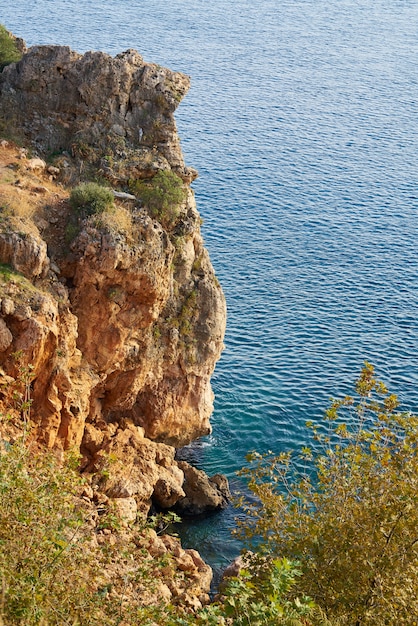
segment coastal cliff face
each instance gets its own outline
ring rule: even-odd
[[[225,301],[200,234],[200,220],[190,184],[198,173],[184,164],[173,113],[190,86],[188,77],[146,62],[132,49],[114,58],[96,51],[80,55],[66,47],[44,46],[29,49],[20,62],[11,64],[0,73],[0,133],[9,139],[0,146],[0,363],[4,388],[14,388],[23,369],[30,364],[33,432],[36,439],[51,448],[81,450],[85,472],[101,472],[108,454],[119,460],[102,475],[100,489],[111,498],[135,498],[135,508],[147,512],[152,502],[167,508],[184,496],[184,473],[174,459],[174,449],[210,432],[213,395],[209,380],[222,349],[226,315]],[[97,180],[115,190],[115,204],[108,214],[77,213],[69,201],[70,189],[82,181]],[[150,201],[139,199],[135,191],[144,183],[151,186],[158,172],[175,174],[182,190],[174,205],[157,212]]]
[[[43,155],[68,150],[85,162],[92,153],[104,159],[103,167],[109,166],[111,155],[116,159],[116,165],[109,174],[115,181],[125,182],[130,178],[147,178],[161,169],[171,169],[188,183],[198,175],[196,171],[185,166],[181,150],[173,113],[190,87],[190,81],[187,76],[153,64],[145,63],[136,50],[129,50],[113,58],[103,52],[88,52],[82,55],[62,46],[38,46],[30,49],[18,64],[11,64],[2,71],[1,86],[0,115],[3,123]]]
[[[150,512],[174,509],[184,515],[194,515],[225,507],[229,494],[226,478],[218,475],[211,478],[174,457],[177,448],[209,432],[213,397],[209,379],[222,350],[226,316],[224,296],[215,275],[200,232],[200,219],[190,184],[198,173],[184,164],[173,113],[190,86],[186,76],[146,62],[132,49],[114,58],[96,51],[80,55],[66,47],[45,46],[28,49],[18,40],[22,59],[0,71],[0,454],[24,439],[34,451],[50,447],[61,463],[65,450],[74,451],[80,457],[83,491],[73,496],[88,512],[85,531],[92,560],[103,549],[109,553],[130,550],[130,558],[114,558],[101,569],[101,584],[111,589],[116,603],[140,606],[177,604],[187,613],[208,604],[212,571],[195,550],[183,550],[177,538],[158,534],[143,521]],[[88,193],[107,198],[105,205],[88,204]],[[146,585],[139,573],[153,569],[153,585]]]
[[[225,302],[202,241],[193,192],[188,185],[197,173],[185,166],[172,113],[190,86],[187,76],[144,62],[137,52],[130,50],[114,58],[99,52],[89,52],[82,56],[65,47],[45,46],[30,49],[20,62],[6,67],[0,76],[0,125],[45,159],[51,158],[65,183],[74,183],[97,172],[115,188],[128,192],[128,181],[151,179],[158,171],[172,171],[182,179],[185,192],[174,221],[168,224],[149,215],[147,208],[132,200],[119,201],[129,225],[115,223],[110,225],[88,218],[77,224],[78,233],[68,244],[68,227],[71,211],[62,192],[59,199],[46,197],[43,209],[30,219],[19,217],[19,234],[12,222],[16,217],[1,220],[0,260],[23,274],[34,285],[23,313],[4,309],[2,321],[4,339],[0,362],[6,373],[13,374],[11,354],[21,349],[34,366],[33,413],[39,417],[39,433],[49,445],[78,446],[82,443],[86,424],[116,423],[126,417],[145,429],[146,437],[180,446],[210,431],[209,418],[213,405],[209,379],[221,351],[225,324]],[[13,288],[4,284],[4,296],[13,302]]]

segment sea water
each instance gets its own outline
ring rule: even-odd
[[[148,60],[192,76],[192,88],[176,113],[186,163],[199,169],[200,176],[193,184],[199,209],[204,220],[203,234],[228,303],[228,324],[224,353],[212,379],[216,396],[212,435],[188,448],[186,455],[210,473],[225,472],[235,489],[242,487],[235,475],[249,449],[279,451],[296,448],[306,441],[305,420],[321,418],[330,397],[349,392],[365,358],[370,361],[407,408],[418,411],[418,123],[418,3],[411,0],[267,0],[169,0],[105,0],[34,0],[30,2],[0,0],[0,21],[30,44],[65,44],[81,52],[96,48],[114,55],[133,46]],[[229,536],[235,515],[231,509],[182,530],[184,544],[198,548],[218,568],[234,557],[239,547]]]

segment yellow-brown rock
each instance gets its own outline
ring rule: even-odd
[[[15,406],[13,415],[32,425],[31,438],[58,451],[72,449],[82,454],[81,468],[89,480],[80,496],[91,508],[92,545],[115,547],[133,541],[135,520],[147,514],[153,505],[167,510],[186,498],[184,468],[175,459],[175,448],[209,432],[213,398],[209,379],[222,350],[226,318],[225,301],[200,233],[200,219],[190,184],[198,174],[184,163],[173,113],[189,87],[189,77],[146,62],[132,49],[113,58],[97,51],[81,55],[64,46],[39,46],[27,50],[22,42],[23,59],[0,72],[0,137],[6,132],[24,143],[23,149],[4,139],[0,142],[0,406]],[[140,596],[142,605],[160,600],[179,603],[193,611],[208,602],[212,571],[195,550],[183,550],[178,540],[147,529],[136,547],[147,550],[149,560],[170,553],[165,572],[156,565],[156,593],[148,596],[140,588],[120,589],[120,598]],[[98,177],[114,189],[115,204],[103,215],[77,212],[69,201],[71,187]],[[161,171],[175,174],[183,192],[175,206],[165,207],[166,215],[135,196],[135,182],[150,181]],[[133,564],[120,562],[102,572],[104,585],[124,576]],[[111,512],[121,523],[117,533],[99,521]]]
[[[144,429],[146,438],[179,446],[209,432],[213,397],[209,380],[222,348],[225,323],[225,302],[203,243],[193,192],[188,185],[197,173],[185,166],[172,113],[189,87],[189,77],[144,62],[137,52],[130,50],[114,58],[102,53],[78,54],[62,46],[31,47],[18,64],[11,64],[0,74],[0,124],[22,138],[39,155],[28,160],[25,152],[3,144],[3,175],[0,197],[8,196],[7,210],[0,226],[0,262],[9,266],[14,274],[3,279],[0,295],[6,303],[2,312],[0,364],[8,375],[18,374],[11,354],[22,350],[24,362],[33,364],[33,417],[37,422],[40,439],[51,446],[67,448],[84,444],[83,453],[88,456],[94,443],[88,428],[99,424],[104,441],[125,417]],[[176,210],[176,218],[168,223],[134,200],[126,199],[126,182],[131,179],[151,178],[161,169],[174,172],[183,179],[184,196]],[[60,181],[76,183],[86,171],[99,172],[117,187],[122,197],[115,199],[115,213],[106,220],[87,216],[75,219]],[[53,150],[62,150],[52,176],[47,168],[35,166]],[[160,496],[169,498],[171,475],[159,480]],[[44,186],[46,199],[32,190]]]

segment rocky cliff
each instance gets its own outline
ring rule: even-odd
[[[87,481],[82,500],[91,507],[92,545],[111,545],[133,539],[137,515],[146,515],[153,506],[163,510],[177,506],[183,515],[224,507],[229,490],[221,476],[211,479],[175,458],[175,448],[209,432],[213,398],[209,379],[222,349],[226,315],[225,301],[200,234],[200,219],[190,184],[198,173],[184,164],[173,113],[190,86],[188,77],[146,62],[132,49],[113,58],[97,51],[80,55],[65,47],[45,46],[28,49],[19,41],[22,59],[0,71],[0,321],[0,440],[12,443],[22,433],[22,423],[34,447],[45,445],[61,455],[68,449],[81,454],[81,469]],[[197,608],[207,601],[212,572],[194,550],[183,551],[177,540],[148,531],[145,559],[170,552],[172,565],[168,579],[162,570],[156,572],[163,600]],[[118,517],[121,530],[109,530],[99,521],[109,515]],[[114,580],[120,575],[110,570],[105,574]],[[98,206],[104,192],[107,204]]]
[[[184,164],[173,113],[190,86],[188,76],[145,62],[134,49],[113,58],[101,52],[75,53],[65,46],[31,47],[18,63],[9,64],[0,74],[0,132],[4,138],[0,150],[0,357],[4,400],[11,388],[18,385],[22,370],[30,366],[31,418],[34,438],[52,448],[81,450],[85,472],[95,473],[102,492],[111,498],[134,498],[136,508],[147,511],[152,501],[167,508],[184,496],[184,472],[174,460],[174,448],[210,432],[209,418],[212,410],[211,374],[222,349],[226,315],[224,298],[203,242],[191,183],[198,173]],[[100,213],[76,209],[69,200],[72,187],[89,180],[113,189],[115,199],[110,209]],[[170,188],[155,184],[159,179],[175,184],[175,195]],[[117,461],[103,472],[109,454]]]
[[[67,241],[71,209],[63,193],[57,198],[48,193],[43,207],[30,219],[19,216],[2,218],[0,260],[19,272],[33,285],[23,314],[3,307],[2,325],[4,338],[0,362],[7,373],[14,374],[10,354],[23,348],[34,368],[34,414],[39,416],[40,431],[50,445],[81,445],[86,424],[117,423],[124,417],[143,427],[150,438],[180,445],[208,432],[212,401],[209,379],[221,351],[225,322],[225,301],[203,244],[193,193],[189,185],[197,173],[184,165],[173,113],[189,86],[188,77],[146,62],[132,49],[114,58],[99,52],[90,52],[82,56],[65,47],[45,46],[30,49],[19,63],[7,66],[0,76],[0,126],[41,157],[54,164],[50,171],[66,184],[100,176],[115,188],[127,191],[129,182],[152,178],[158,171],[172,171],[182,179],[185,193],[174,222],[167,224],[134,200],[115,201],[122,210],[112,225],[86,219],[76,226],[79,230],[71,244]],[[4,285],[4,296],[13,302],[13,296]],[[11,223],[18,218],[20,231]]]

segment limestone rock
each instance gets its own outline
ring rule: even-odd
[[[83,443],[84,449],[92,455],[98,452],[102,447],[103,442],[104,438],[104,434],[99,428],[95,428],[93,424],[87,423],[84,428]]]
[[[209,602],[209,593],[213,575],[211,567],[204,562],[197,551],[190,549],[183,550],[178,539],[169,535],[158,536],[154,529],[147,529],[144,533],[144,546],[152,557],[157,558],[169,554],[172,559],[172,566],[184,574],[179,577],[172,576],[166,581],[170,591],[170,596],[181,599],[182,604],[183,602],[184,594],[190,594],[192,604],[198,599],[200,609],[202,605],[202,600],[205,604]]]
[[[11,265],[16,271],[20,272],[29,279],[40,277],[45,277],[49,268],[49,259],[47,253],[47,244],[36,231],[29,232],[23,223],[14,228],[19,228],[19,231],[10,229],[14,226],[10,223],[7,228],[5,223],[0,230],[0,263]]]
[[[86,425],[81,449],[86,456],[85,472],[95,474],[94,479],[102,492],[112,499],[129,499],[133,497],[142,513],[147,513],[153,501],[163,508],[171,508],[185,493],[182,488],[184,476],[174,459],[175,450],[169,446],[151,441],[143,436],[142,429],[138,429],[132,422],[125,421],[123,425],[110,437],[106,430],[102,431],[90,424]]]
[[[0,319],[0,351],[3,352],[10,346],[13,340],[13,337],[5,322],[1,317]]]
[[[12,299],[6,297],[2,299],[1,306],[1,312],[4,316],[11,315],[14,313],[15,307],[14,303]]]
[[[125,498],[119,498],[111,500],[111,507],[124,525],[128,525],[136,520],[138,509],[137,504],[135,498],[131,497]]]
[[[50,447],[65,449],[80,446],[86,473],[100,473],[101,487],[109,498],[134,498],[141,513],[154,502],[165,509],[184,497],[182,470],[174,460],[174,448],[209,432],[213,400],[210,377],[222,350],[226,319],[225,301],[200,233],[200,220],[190,183],[198,173],[185,165],[173,114],[190,84],[188,76],[145,62],[137,52],[131,49],[113,58],[101,52],[77,53],[61,46],[39,46],[29,49],[18,63],[7,66],[0,74],[0,121],[40,157],[27,160],[27,150],[21,150],[19,162],[11,145],[0,146],[5,166],[19,173],[19,195],[15,183],[10,191],[21,205],[0,223],[0,263],[10,266],[11,276],[0,276],[0,295],[2,312],[0,366],[12,378],[18,375],[12,354],[21,350],[23,364],[33,366],[32,414],[38,439]],[[75,185],[86,170],[109,178],[115,191],[115,213],[98,216],[74,215],[65,189],[50,180],[51,176]],[[171,221],[132,198],[126,181],[150,179],[160,170],[175,172],[183,182],[183,194]],[[61,153],[47,168],[43,158],[53,150]],[[48,197],[30,194],[34,187],[48,189]],[[106,467],[108,455],[114,455],[116,462]]]
[[[185,479],[183,485],[185,497],[179,500],[176,505],[176,509],[182,514],[191,516],[195,516],[219,509],[225,508],[228,504],[230,497],[228,482],[225,476],[218,474],[210,478],[201,470],[196,469],[184,461],[178,461],[179,468],[184,472]]]
[[[53,176],[55,177],[59,175],[60,173],[60,169],[54,166],[51,165],[47,167],[47,172]]]
[[[84,157],[93,149],[99,156],[108,154],[109,146],[121,151],[131,148],[147,151],[157,145],[163,161],[180,173],[186,170],[181,154],[173,113],[181,100],[189,89],[190,81],[188,77],[153,64],[145,63],[136,50],[128,50],[113,58],[101,52],[91,52],[81,55],[63,46],[37,46],[29,49],[18,64],[6,67],[0,78],[0,118],[11,121],[22,137],[41,153],[66,150]]]
[[[182,488],[183,481],[182,472],[177,467],[178,473],[161,467],[159,471],[160,476],[154,487],[153,500],[162,508],[171,508],[177,501],[185,496],[185,493]]]
[[[35,157],[28,160],[25,165],[27,170],[31,171],[32,172],[42,172],[46,169],[46,165],[45,161],[37,157]]]
[[[197,551],[191,549],[183,550],[178,539],[169,535],[165,535],[160,538],[166,548],[173,556],[177,564],[181,565],[182,571],[187,571],[192,577],[203,593],[209,592],[213,574],[211,567],[203,561]],[[171,588],[173,595],[180,595],[181,591],[181,587],[176,586],[173,580],[174,585]]]
[[[167,553],[167,549],[162,539],[159,537],[154,529],[148,529],[146,535],[146,541],[145,545],[149,553],[154,557],[159,557]]]
[[[250,557],[251,553],[247,553],[247,555],[240,555],[233,560],[225,569],[222,575],[222,579],[239,576],[240,572],[249,565],[250,561],[249,557]]]

